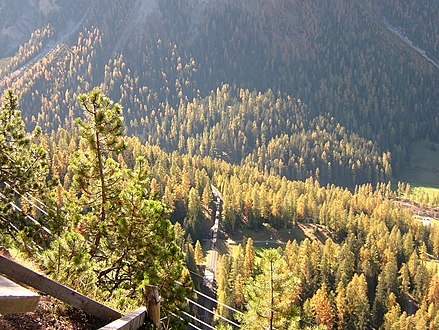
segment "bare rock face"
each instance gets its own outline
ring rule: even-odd
[[[63,31],[81,19],[90,1],[80,0],[0,0],[0,13],[1,17],[0,24],[0,57],[5,57],[11,55],[18,49],[19,45],[28,40],[31,33],[37,29],[50,24],[54,27],[56,31]]]

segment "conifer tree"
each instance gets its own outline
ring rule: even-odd
[[[187,215],[184,221],[185,228],[191,235],[194,239],[198,237],[199,233],[197,230],[198,227],[201,222],[202,216],[202,212],[200,196],[198,195],[198,191],[193,186],[189,191],[188,198],[188,202]]]
[[[399,274],[400,274],[398,278],[400,283],[399,290],[400,288],[400,292],[403,297],[409,293],[410,285],[411,285],[410,280],[409,271],[407,265],[404,263],[403,263],[399,272]]]
[[[396,296],[392,293],[388,296],[387,307],[388,312],[384,315],[384,320],[382,328],[386,330],[400,329],[404,329],[400,327],[399,322],[401,315],[401,310],[400,306],[396,300]]]
[[[202,197],[202,204],[205,210],[209,210],[211,201],[212,201],[212,191],[210,185],[211,184],[206,184],[203,190]]]
[[[96,89],[87,94],[79,95],[79,101],[84,113],[84,119],[76,120],[81,128],[80,148],[72,157],[70,169],[73,173],[72,189],[66,215],[69,220],[70,230],[82,236],[89,254],[90,264],[96,276],[96,281],[102,291],[118,296],[127,291],[135,294],[136,299],[142,299],[141,291],[148,283],[160,287],[165,309],[175,309],[175,305],[184,306],[185,286],[176,285],[177,280],[184,282],[183,273],[183,255],[176,242],[174,228],[168,218],[169,210],[165,204],[157,198],[157,192],[148,190],[151,186],[147,162],[143,157],[138,157],[133,169],[127,168],[124,162],[115,161],[124,145],[122,134],[122,108]],[[62,257],[69,258],[67,250]]]
[[[369,323],[369,317],[370,313],[369,308],[369,304],[367,292],[367,285],[364,274],[359,275],[355,274],[349,283],[346,289],[346,305],[348,314],[348,318],[347,327],[354,329],[364,329],[368,327]]]
[[[238,246],[235,252],[231,269],[231,274],[230,279],[232,282],[234,299],[234,303],[237,308],[241,309],[244,305],[245,301],[244,296],[244,282],[243,273],[244,257],[244,253],[242,245],[238,245]]]
[[[320,289],[318,289],[316,293],[312,298],[310,302],[312,308],[315,316],[315,320],[317,324],[322,324],[328,329],[333,329],[335,316],[333,310],[330,298],[327,292],[327,288],[325,283],[323,283]]]
[[[223,255],[220,261],[220,266],[218,272],[218,296],[217,298],[220,303],[227,305],[231,305],[233,299],[231,296],[231,289],[230,284],[228,279],[229,269],[229,256]],[[231,314],[229,309],[219,305],[217,311],[221,315],[226,318],[230,318]]]
[[[335,300],[336,304],[337,312],[337,321],[338,329],[345,329],[348,319],[347,301],[346,294],[346,290],[344,284],[341,282],[339,282],[336,291],[337,295]]]
[[[246,301],[248,301],[247,310],[243,317],[243,329],[254,329],[254,325],[257,324],[262,328],[269,329],[285,329],[293,323],[297,323],[299,318],[296,305],[300,292],[300,283],[298,279],[291,274],[287,269],[285,260],[279,256],[278,251],[274,249],[269,249],[262,252],[262,273],[250,279],[245,289],[245,293]]]
[[[72,184],[80,198],[75,202],[83,209],[94,210],[77,219],[77,225],[83,229],[87,236],[93,240],[93,245],[91,253],[93,255],[99,250],[102,237],[105,233],[106,228],[110,225],[109,219],[114,218],[114,215],[110,215],[110,207],[116,203],[122,180],[122,173],[119,165],[111,156],[116,154],[123,149],[122,130],[122,107],[118,104],[113,103],[110,99],[102,94],[97,88],[87,94],[82,94],[77,98],[84,113],[84,119],[77,118],[76,122],[79,126],[82,140],[80,150],[74,153],[71,159],[70,169],[74,173]]]
[[[203,252],[200,241],[198,240],[197,239],[195,246],[195,252],[194,250],[195,256],[195,260],[197,264],[202,264],[204,261],[204,257]]]
[[[0,194],[1,192],[0,215],[1,219],[0,224],[4,229],[9,229],[6,219],[10,221],[17,218],[13,225],[19,229],[24,229],[24,220],[17,217],[17,213],[12,210],[10,202],[20,205],[20,201],[14,190],[23,195],[27,193],[40,193],[45,186],[48,173],[48,165],[46,153],[42,147],[37,145],[33,140],[39,135],[41,130],[38,126],[31,135],[25,131],[25,125],[21,117],[21,113],[18,109],[18,99],[12,90],[8,89],[4,94],[1,101],[0,124]]]
[[[252,276],[254,271],[254,265],[255,255],[252,238],[248,238],[245,246],[244,267],[243,275],[245,280]]]

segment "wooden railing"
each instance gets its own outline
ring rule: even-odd
[[[90,315],[106,321],[113,321],[101,329],[108,330],[113,329],[134,330],[140,328],[147,320],[160,329],[160,299],[157,287],[153,286],[148,286],[144,294],[145,304],[148,307],[142,307],[135,311],[125,316],[119,312],[53,280],[14,261],[0,254],[0,273],[5,275],[11,280],[28,286],[46,294],[56,298]]]

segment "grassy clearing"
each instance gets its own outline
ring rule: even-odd
[[[292,240],[302,241],[306,237],[302,230],[298,226],[287,229],[283,229],[277,230],[265,222],[264,225],[260,230],[243,229],[235,231],[231,237],[232,240],[240,243],[250,237],[253,239],[255,247],[260,243],[264,244],[268,241],[270,243],[279,243],[286,242],[289,240],[294,241]]]
[[[435,206],[439,206],[439,188],[435,188],[422,186],[414,186],[412,190],[412,198],[414,201],[422,203],[431,204]]]
[[[439,144],[437,144],[424,140],[413,144],[411,152],[411,163],[402,172],[398,180],[410,183],[412,190],[412,198],[418,202],[426,202],[428,196],[429,203],[433,203],[436,197],[439,202]]]
[[[300,223],[298,226],[294,226],[291,228],[277,230],[265,223],[262,229],[256,231],[247,229],[236,231],[227,242],[230,254],[236,253],[237,246],[250,237],[253,239],[255,251],[258,253],[268,248],[273,248],[284,247],[288,241],[297,241],[299,243],[305,239],[320,241],[322,244],[331,235],[323,226],[311,224]]]

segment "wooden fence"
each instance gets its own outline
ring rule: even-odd
[[[147,286],[144,299],[147,307],[143,307],[125,316],[119,312],[53,280],[45,276],[11,260],[4,256],[0,255],[0,272],[13,281],[26,285],[46,294],[56,298],[72,306],[100,319],[113,322],[102,328],[106,330],[114,329],[132,330],[137,329],[147,320],[151,322],[159,328],[160,326],[160,299],[157,287],[153,286]]]

